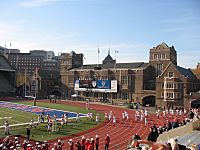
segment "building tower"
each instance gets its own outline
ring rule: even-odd
[[[165,43],[164,42],[160,44],[155,47],[154,46],[151,50],[150,48],[149,62],[156,70],[156,76],[160,75],[170,62],[171,62],[175,65],[177,65],[177,54],[175,49],[174,46],[169,47],[166,43]]]

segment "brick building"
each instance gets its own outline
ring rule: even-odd
[[[74,52],[63,54],[61,60],[61,71],[60,69],[62,83],[68,88],[64,89],[65,96],[70,97],[73,93],[77,93],[83,96],[88,96],[95,99],[102,97],[112,100],[119,99],[126,101],[138,102],[144,105],[148,104],[153,106],[164,107],[186,106],[191,99],[190,92],[197,92],[200,88],[200,83],[196,76],[192,73],[190,69],[186,69],[179,66],[177,66],[177,56],[175,48],[173,46],[169,47],[166,43],[162,43],[157,46],[150,49],[149,58],[149,62],[145,63],[145,62],[116,63],[116,61],[111,57],[109,51],[108,54],[102,62],[102,64],[95,64],[83,65],[83,54],[77,54]],[[99,92],[92,90],[88,89],[76,91],[74,90],[75,86],[75,82],[78,80],[107,80],[111,81],[113,80],[117,80],[117,92],[109,92],[106,90]]]

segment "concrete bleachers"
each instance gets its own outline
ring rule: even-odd
[[[184,136],[177,138],[179,144],[183,145],[188,146],[191,144],[199,145],[200,143],[200,131],[196,131],[198,130],[192,132],[188,134],[187,134]]]
[[[159,136],[157,140],[157,142],[162,143],[166,143],[170,138],[174,138],[178,139],[178,143],[182,145],[188,146],[190,144],[197,144],[195,143],[199,144],[200,142],[200,138],[196,138],[199,137],[200,137],[200,121],[198,120],[194,122],[188,123],[184,126],[183,126],[170,130],[169,131],[164,133],[160,135]]]

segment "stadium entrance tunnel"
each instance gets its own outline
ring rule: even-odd
[[[191,108],[200,108],[200,99],[194,99],[196,100],[192,100],[191,103]]]
[[[149,106],[147,107],[151,106],[155,106],[155,96],[147,96],[143,98],[142,101],[142,106]]]

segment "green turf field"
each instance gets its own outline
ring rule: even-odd
[[[49,134],[47,131],[47,125],[46,123],[42,123],[37,126],[37,128],[32,128],[31,133],[31,138],[32,138],[36,140],[41,140],[39,141],[54,139],[63,136],[69,136],[75,134],[76,134],[82,131],[87,130],[96,126],[96,123],[94,122],[89,121],[85,118],[81,118],[81,121],[79,122],[78,123],[72,120],[68,125],[64,125],[62,128],[60,124],[59,127],[60,131],[54,132]],[[37,115],[30,113],[22,111],[17,110],[13,110],[6,108],[0,108],[0,126],[4,125],[5,120],[9,120],[8,121],[10,125],[16,124],[20,124],[30,122],[32,118],[36,121],[37,121]],[[92,112],[94,117],[96,116],[96,113],[99,113],[100,115],[101,120],[103,120],[103,116],[102,114],[93,110],[89,110],[89,111],[84,108],[70,106],[58,104],[47,103],[43,103],[37,102],[37,106],[45,107],[62,110],[74,112],[85,113]],[[23,126],[18,126],[10,127],[10,132],[11,134],[20,135],[26,136],[26,127],[30,125],[21,125]],[[0,137],[6,136],[4,134],[4,128],[0,128]],[[17,103],[21,103],[29,105],[31,105],[34,103],[32,102],[19,102]],[[4,118],[4,117],[8,117],[9,118]]]
[[[3,126],[6,120],[8,121],[10,125],[17,124],[21,124],[26,123],[31,121],[31,119],[37,120],[37,115],[30,113],[22,111],[9,109],[7,108],[0,108],[0,126]]]

